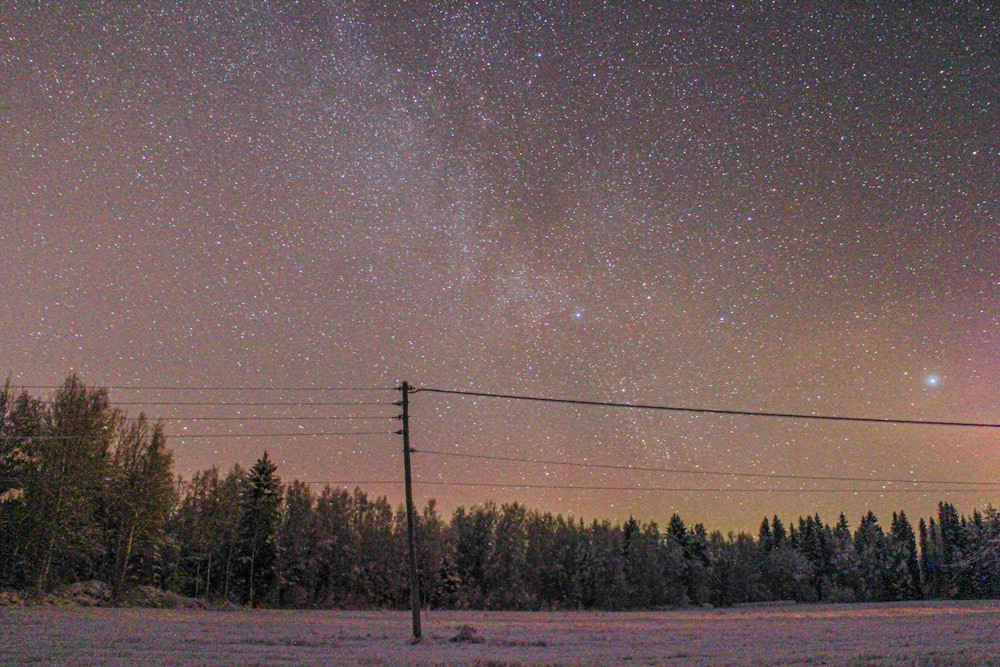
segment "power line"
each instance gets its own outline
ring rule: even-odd
[[[942,480],[903,479],[830,476],[735,472],[635,466],[593,463],[584,463],[515,457],[469,454],[422,449],[415,449],[415,453],[449,457],[564,466],[568,467],[609,469],[642,472],[652,472],[702,475],[776,479],[885,483],[928,484],[943,484],[994,487],[1000,487],[1000,482],[985,482]]]
[[[797,489],[728,488],[686,487],[674,487],[606,486],[558,484],[504,483],[486,483],[435,481],[416,480],[419,484],[437,486],[449,486],[527,489],[538,490],[542,489],[588,491],[627,491],[650,492],[749,493],[870,493],[888,494],[903,493],[974,493],[983,491],[978,489],[897,489],[875,488]]]
[[[341,402],[284,401],[267,401],[260,402],[248,401],[168,401],[148,400],[143,401],[116,402],[115,406],[158,406],[162,407],[183,406],[224,406],[255,407],[316,407],[339,406],[383,406],[388,407],[394,404],[386,402],[349,401]]]
[[[428,486],[462,487],[508,489],[599,491],[703,493],[838,493],[854,493],[903,494],[932,493],[951,494],[974,493],[980,490],[972,489],[904,489],[864,488],[812,489],[779,489],[708,487],[650,487],[615,485],[589,485],[585,486],[565,484],[497,483],[459,482],[424,480],[416,479],[417,483]],[[376,479],[372,480],[342,481],[294,480],[312,486],[320,485],[334,487],[359,487],[363,485],[403,485],[403,479]],[[183,481],[183,485],[190,486],[192,481]]]
[[[102,385],[97,388],[112,390],[161,391],[260,391],[317,392],[383,392],[394,391],[394,387],[373,387],[367,386],[358,387],[336,386],[319,387],[293,386],[276,387],[270,386],[171,386],[139,385],[133,386],[123,385]],[[23,385],[19,388],[28,389],[40,389],[59,390],[63,385]]]
[[[888,418],[847,416],[736,410],[645,404],[641,404],[558,398],[470,391],[440,389],[436,388],[421,387],[413,389],[411,393],[423,392],[463,396],[590,406],[678,412],[700,414],[817,420],[906,425],[939,426],[980,428],[1000,428],[1000,423],[943,421],[939,420],[919,420]]]
[[[256,433],[188,434],[184,433],[176,434],[164,433],[165,437],[169,440],[176,440],[214,438],[261,438],[284,437],[322,437],[395,435],[395,431],[356,431],[344,432],[338,431],[336,432],[299,432],[277,433]],[[72,435],[34,435],[12,434],[11,437],[16,439],[36,441],[73,440],[94,437],[90,434]]]
[[[324,485],[334,487],[351,487],[349,486],[359,487],[362,485],[399,485],[403,484],[403,480],[399,479],[389,479],[387,480],[369,480],[347,481],[325,481],[303,480],[291,480],[294,482],[298,482],[309,485]],[[183,486],[191,486],[194,484],[193,480],[180,480],[178,483]]]
[[[302,483],[313,485],[346,486],[358,486],[363,484],[380,485],[392,485],[403,484],[403,479],[383,479],[381,480],[340,481],[325,481],[303,480]]]
[[[316,437],[339,436],[362,436],[385,435],[394,435],[393,431],[354,431],[350,432],[321,432],[303,433],[299,432],[277,433],[241,433],[219,434],[176,434],[167,436],[172,439],[217,438],[240,438],[295,437]]]
[[[265,416],[231,417],[193,416],[191,417],[158,417],[157,420],[168,421],[237,421],[241,422],[260,421],[300,421],[355,420],[359,421],[372,420],[397,420],[396,416],[307,416],[285,417]]]

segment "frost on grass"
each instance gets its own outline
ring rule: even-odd
[[[408,612],[366,611],[295,611],[239,610],[228,612],[182,609],[145,609],[85,607],[15,606],[0,609],[0,664],[58,664],[70,667],[110,667],[152,663],[179,667],[276,665],[481,666],[657,665],[782,667],[828,665],[867,667],[1000,667],[1000,602],[938,602],[867,605],[800,605],[785,607],[621,613],[558,612],[426,612],[423,619],[425,641],[410,646],[411,626]]]

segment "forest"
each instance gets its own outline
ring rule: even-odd
[[[86,386],[73,374],[46,401],[6,384],[0,396],[0,589],[45,592],[73,582],[98,580],[119,595],[133,586],[148,585],[221,604],[287,608],[402,608],[409,604],[406,515],[384,498],[328,486],[317,492],[300,480],[284,484],[266,451],[248,470],[238,465],[224,472],[211,468],[183,481],[176,476],[162,423],[128,415],[111,404],[107,389]],[[416,538],[421,600],[430,608],[512,610],[589,609],[623,610],[709,604],[719,606],[779,600],[849,602],[1000,597],[1000,512],[991,506],[965,517],[949,502],[939,502],[936,515],[913,524],[902,509],[884,523],[869,511],[853,530],[843,513],[831,524],[813,514],[786,521],[777,516],[762,519],[758,534],[723,534],[673,515],[664,528],[652,522],[571,519],[512,503],[484,502],[441,517],[432,499],[417,513]]]

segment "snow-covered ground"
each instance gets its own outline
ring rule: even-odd
[[[285,611],[227,611],[29,607],[0,608],[0,665],[204,665],[451,665],[509,667],[516,665],[725,665],[976,666],[1000,665],[1000,602],[932,603],[871,605],[787,605],[629,613],[577,612],[526,613],[510,612],[423,612],[422,617],[423,642],[411,646],[411,615],[405,612]]]

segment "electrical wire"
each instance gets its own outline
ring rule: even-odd
[[[168,386],[142,385],[133,386],[123,385],[108,385],[99,388],[111,390],[160,391],[269,391],[278,392],[282,391],[295,392],[339,392],[343,391],[360,392],[372,392],[395,391],[396,387],[354,387],[338,386],[316,387],[294,386],[277,387],[267,386]],[[30,389],[40,389],[59,390],[63,386],[35,385],[24,385],[19,388]]]
[[[819,481],[832,481],[886,483],[963,485],[989,487],[1000,487],[1000,482],[986,482],[941,480],[897,479],[882,479],[862,477],[854,477],[765,473],[729,472],[724,471],[650,467],[592,463],[584,463],[539,459],[471,454],[423,449],[412,449],[414,453],[451,457],[562,466],[571,467],[621,470],[637,472],[650,472],[739,477],[773,479],[785,479]]]
[[[1000,423],[900,419],[892,418],[847,416],[736,410],[661,405],[612,402],[533,396],[419,387],[412,389],[410,393],[422,392],[461,396],[588,406],[649,410],[718,415],[836,421],[902,425],[940,426],[1000,429]]]
[[[394,435],[393,431],[354,431],[350,432],[323,432],[301,433],[294,432],[282,433],[240,433],[218,434],[174,434],[167,437],[176,440],[210,438],[252,438],[290,437],[364,436],[383,435]]]
[[[230,417],[194,416],[190,417],[158,417],[157,421],[173,422],[196,421],[237,421],[241,422],[260,421],[316,421],[339,420],[375,421],[380,420],[398,420],[396,416],[328,416],[274,417],[270,416]]]
[[[859,489],[849,488],[823,489],[784,489],[738,488],[672,487],[608,486],[557,484],[505,483],[490,483],[431,481],[416,479],[413,483],[434,486],[451,486],[497,488],[507,488],[541,490],[546,489],[584,491],[612,491],[726,493],[835,493],[839,494],[850,493],[865,493],[892,494],[899,493],[973,493],[981,491],[976,489],[900,489],[870,488]]]
[[[881,479],[875,478],[733,472],[632,466],[469,454],[414,448],[415,453],[473,459],[574,467],[649,472],[813,481],[858,482],[876,484],[925,484],[973,487],[979,488],[884,488],[794,489],[678,487],[648,486],[488,483],[451,481],[415,480],[419,484],[434,486],[602,491],[721,493],[871,493],[886,494],[909,493],[968,493],[985,491],[985,487],[998,487],[1000,483],[945,480]],[[733,416],[818,420],[882,424],[982,428],[1000,428],[999,423],[922,420],[737,410],[613,402],[417,387],[409,389],[410,393],[423,392],[457,396],[540,402],[557,404]],[[115,404],[121,406],[275,407],[302,408],[345,406],[368,406],[397,407],[397,402],[361,401],[189,401],[132,400]],[[257,391],[362,392],[399,391],[400,387],[271,387],[203,386],[181,387],[144,386],[110,386],[115,390],[156,391],[222,391],[245,392]],[[262,438],[379,436],[399,434],[400,431],[333,431],[327,432],[188,434],[169,434],[171,440],[211,438]],[[252,417],[167,417],[163,421],[214,421],[377,420],[400,418],[391,416]],[[403,480],[366,480],[354,482],[330,482],[308,481],[304,483],[337,486],[369,484],[401,484]],[[24,436],[36,440],[72,439],[79,436]],[[29,384],[32,389],[59,389]]]
[[[157,406],[162,407],[185,406],[206,406],[255,407],[317,407],[340,406],[393,406],[394,403],[357,401],[333,402],[289,401],[277,401],[273,402],[267,401],[260,402],[250,401],[167,401],[150,400],[146,401],[136,401],[116,402],[115,406]]]
[[[388,480],[369,480],[347,481],[324,481],[302,480],[293,480],[311,486],[320,485],[335,487],[358,487],[362,485],[400,485],[404,483],[402,479],[390,479]],[[194,484],[193,480],[179,480],[177,483],[182,486],[190,486]]]
[[[284,437],[321,437],[395,435],[396,431],[353,431],[349,432],[300,432],[278,433],[256,433],[188,434],[184,433],[176,434],[164,434],[169,441],[192,439],[217,438],[261,438]],[[34,435],[12,434],[12,438],[25,440],[38,441],[71,440],[92,437],[91,434],[73,435]]]

